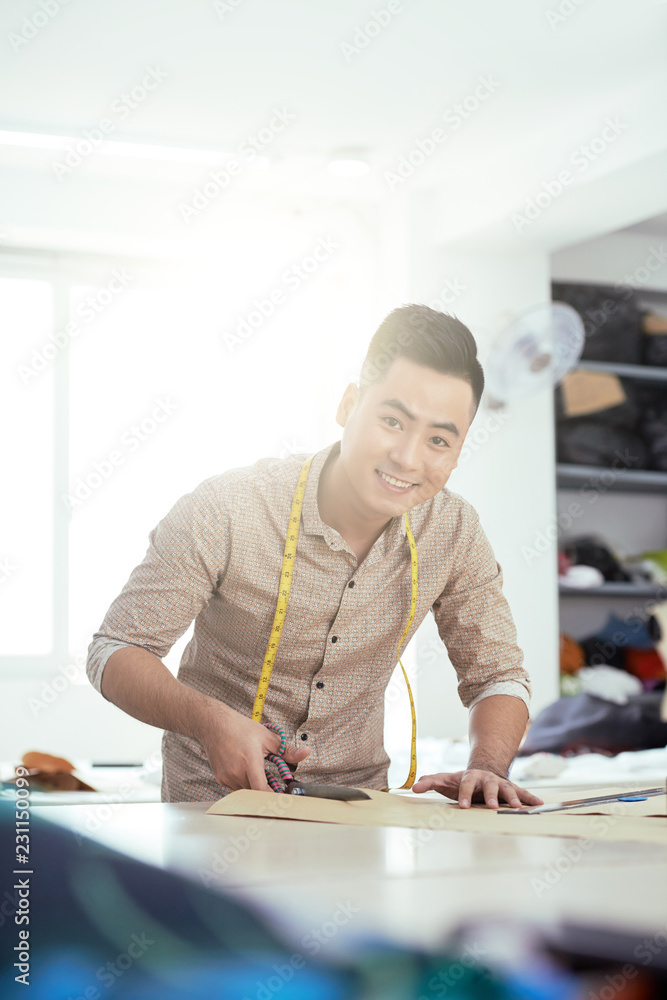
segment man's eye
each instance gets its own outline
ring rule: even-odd
[[[399,421],[395,417],[391,416],[386,417],[382,418],[390,427],[399,427],[400,425]]]
[[[431,439],[438,447],[442,447],[449,448],[450,446],[448,442],[444,439],[440,437],[435,437]]]

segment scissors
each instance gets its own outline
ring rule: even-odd
[[[316,797],[344,801],[362,800],[371,798],[367,793],[360,789],[342,785],[315,783],[306,783],[295,777],[293,771],[297,768],[296,764],[289,765],[282,757],[285,751],[287,742],[285,732],[279,727],[272,723],[263,723],[266,727],[277,734],[281,741],[277,754],[272,753],[266,754],[266,759],[275,765],[284,784],[285,788],[266,767],[267,782],[274,792],[295,795]]]

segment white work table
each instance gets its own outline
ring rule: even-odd
[[[303,937],[338,917],[328,948],[345,950],[369,937],[384,936],[402,944],[430,949],[441,945],[450,931],[464,918],[494,916],[532,922],[568,920],[650,935],[667,929],[667,845],[598,841],[577,854],[576,839],[368,827],[207,815],[208,803],[150,803],[37,806],[33,813],[71,830],[74,837],[86,835],[131,857],[183,875],[199,884],[236,896],[262,912],[280,932],[297,946]]]

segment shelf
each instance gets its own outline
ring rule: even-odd
[[[667,381],[667,367],[641,365],[609,362],[579,361],[576,366],[576,370],[613,374],[624,377],[648,381]]]
[[[640,492],[667,492],[667,472],[644,470],[621,469],[615,470],[598,466],[589,466],[559,463],[556,467],[558,489],[571,489],[586,485],[594,489],[599,480],[599,492],[604,493],[609,491]]]
[[[619,582],[608,582],[598,586],[587,588],[578,588],[559,583],[559,592],[561,596],[584,597],[624,597],[635,598],[646,597],[661,601],[667,601],[667,584]]]

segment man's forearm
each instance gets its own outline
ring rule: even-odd
[[[494,695],[483,699],[475,705],[470,714],[469,727],[471,750],[468,769],[489,770],[506,778],[511,763],[516,755],[528,721],[528,710],[524,702],[519,698],[506,695]]]
[[[203,694],[177,680],[159,658],[145,649],[133,646],[127,646],[117,650],[109,657],[102,674],[101,689],[104,697],[133,717],[147,724],[184,735],[200,741],[210,713],[232,712],[224,703]]]

